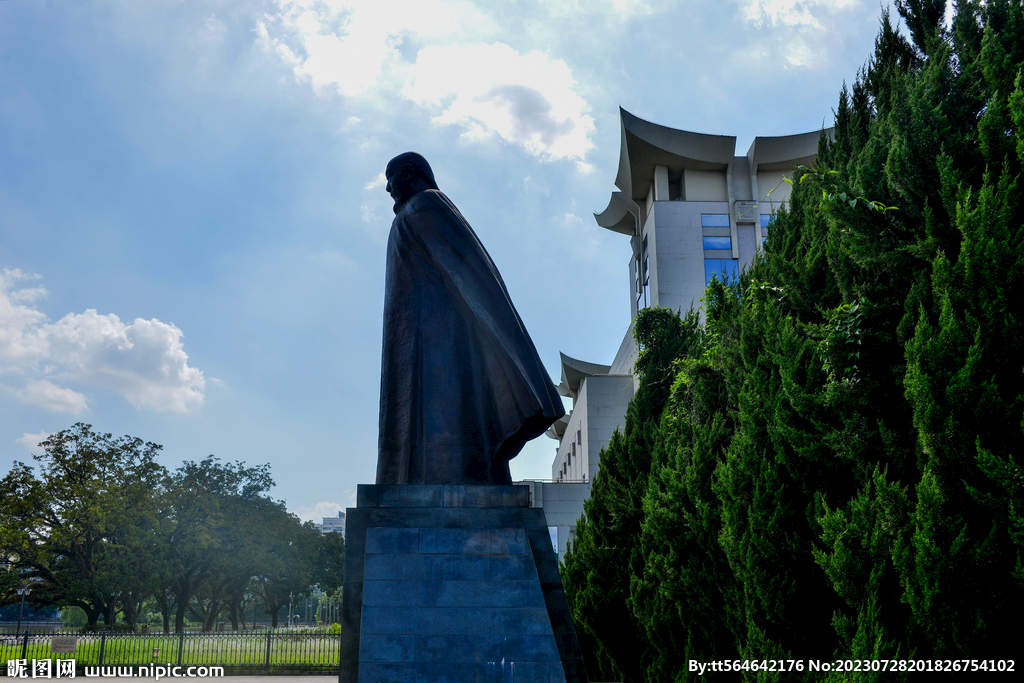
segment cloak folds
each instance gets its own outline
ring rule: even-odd
[[[414,195],[401,207],[392,224],[387,250],[377,484],[512,483],[507,462],[530,440],[544,432],[565,410],[511,301],[499,273],[473,230],[446,196],[438,190],[425,190]]]

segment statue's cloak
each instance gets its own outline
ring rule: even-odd
[[[392,224],[387,250],[377,484],[511,483],[508,462],[530,440],[540,435],[564,413],[563,405],[509,296],[498,271],[473,230],[450,200],[437,189],[414,194],[399,210]]]

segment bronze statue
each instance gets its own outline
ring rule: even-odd
[[[565,412],[562,403],[510,298],[497,269],[473,230],[450,200],[438,188],[428,162],[420,155],[410,152],[394,157],[386,167],[387,190],[394,199],[395,215],[387,246],[377,484],[511,483],[508,463],[527,442],[541,434]]]

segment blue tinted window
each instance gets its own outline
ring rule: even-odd
[[[738,278],[738,261],[733,259],[705,259],[705,267],[706,285],[710,283],[712,278],[716,275],[719,279],[727,282]]]
[[[728,214],[701,214],[701,221],[702,227],[730,227],[730,219]]]
[[[768,226],[773,220],[774,216],[772,215],[760,214],[760,226],[763,228]]]
[[[731,237],[727,236],[703,236],[703,249],[731,249]]]

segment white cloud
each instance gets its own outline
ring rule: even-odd
[[[803,67],[810,66],[814,58],[811,48],[804,44],[799,44],[793,46],[786,56],[787,61],[791,66],[798,67]]]
[[[582,159],[593,145],[588,137],[594,128],[593,119],[586,113],[590,107],[573,89],[575,84],[570,70],[564,62],[535,51],[522,55],[504,43],[463,46],[426,47],[420,51],[412,71],[413,80],[401,93],[419,105],[445,109],[433,119],[436,123],[458,125],[464,129],[463,137],[473,140],[497,135],[507,142],[519,145],[532,155],[547,159]]]
[[[352,129],[360,123],[361,123],[361,119],[356,116],[349,116],[346,120],[342,125],[339,132],[346,132]]]
[[[744,0],[741,4],[741,13],[746,20],[759,26],[767,25],[768,27],[779,25],[795,26],[822,29],[821,16],[858,5],[862,0]]]
[[[39,279],[38,275],[25,273],[18,269],[5,269],[0,274],[0,359],[31,360],[42,354],[41,339],[31,331],[46,320],[46,316],[31,305],[38,299],[45,298],[47,292],[41,287],[17,289],[12,289],[19,280],[32,280]]]
[[[42,431],[36,434],[28,433],[24,433],[22,437],[15,439],[15,442],[22,444],[26,449],[33,451],[37,451],[39,448],[38,444],[50,437],[52,433]]]
[[[490,21],[469,2],[432,0],[395,0],[385,3],[368,0],[276,0],[274,11],[265,15],[265,20],[257,24],[258,42],[277,53],[282,60],[291,65],[296,79],[308,82],[318,93],[330,88],[347,97],[357,96],[375,86],[397,57],[403,33],[410,30],[427,35],[450,37],[467,27],[477,27]]]
[[[186,354],[180,341],[184,333],[173,324],[139,318],[127,326],[114,314],[100,315],[93,309],[88,309],[82,314],[69,314],[53,325],[48,326],[51,357],[61,360],[71,377],[78,381],[116,391],[137,407],[183,412],[201,407],[204,399],[204,379],[201,371],[188,366]]]
[[[387,179],[384,172],[380,172],[374,179],[365,185],[365,190],[375,190],[384,189],[387,184]]]
[[[330,502],[319,502],[311,506],[300,506],[290,511],[290,512],[298,517],[303,521],[313,521],[319,524],[324,517],[337,517],[339,511],[344,511],[346,506],[338,503]]]
[[[51,412],[65,412],[77,415],[88,407],[85,396],[73,390],[60,387],[47,380],[29,380],[23,390],[14,390],[13,393],[24,402],[41,407]]]
[[[740,0],[740,17],[749,24],[765,30],[753,61],[779,65],[783,68],[812,69],[825,66],[836,53],[837,43],[841,43],[849,32],[842,30],[848,23],[859,21],[867,16],[871,7],[865,0]]]
[[[55,385],[50,378],[65,379],[117,392],[138,408],[183,412],[203,405],[205,380],[201,371],[190,366],[181,341],[182,331],[173,324],[139,318],[127,325],[114,314],[99,315],[95,309],[87,309],[83,314],[67,314],[55,323],[48,323],[45,315],[34,307],[34,302],[45,295],[43,288],[15,289],[17,280],[38,279],[17,270],[5,270],[0,278],[0,373],[28,375],[26,386],[13,392],[22,400],[52,411],[77,413],[88,408],[83,394]]]
[[[441,112],[433,120],[438,124],[460,126],[467,141],[497,136],[544,160],[582,159],[593,145],[589,138],[594,128],[588,105],[576,91],[576,84],[566,63],[536,50],[523,53],[496,38],[509,33],[502,21],[487,14],[513,10],[484,5],[485,10],[463,0],[399,0],[383,3],[360,0],[277,0],[274,10],[257,23],[257,42],[292,67],[294,76],[320,94],[332,90],[347,98],[385,94],[396,95]],[[552,19],[568,9],[565,2],[546,5],[542,8]],[[631,9],[612,4],[623,17],[649,11],[644,5]],[[422,45],[413,58],[401,48]]]
[[[597,253],[599,242],[596,236],[598,234],[581,217],[572,212],[566,212],[556,221],[561,231],[563,238],[568,245],[564,252],[577,259],[589,259]],[[571,206],[575,210],[575,200]]]

